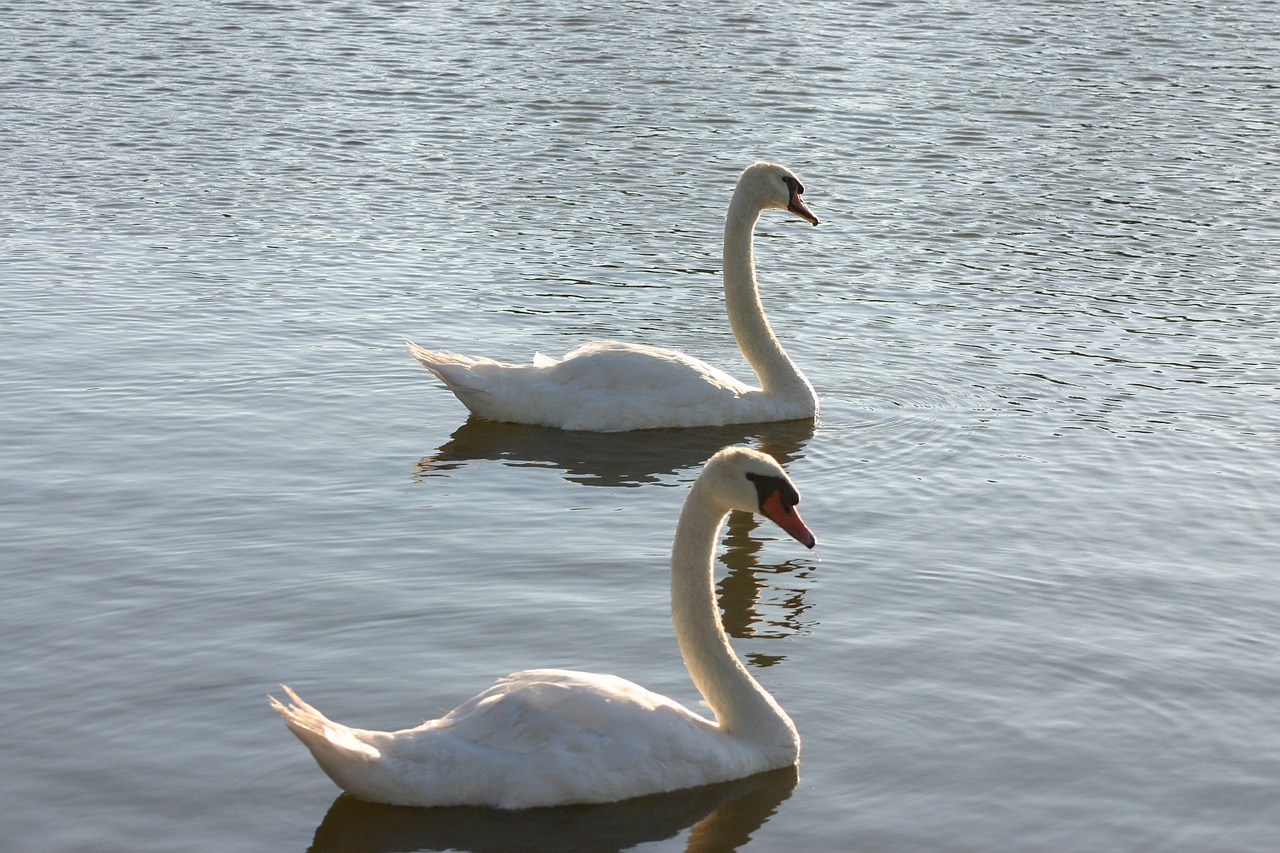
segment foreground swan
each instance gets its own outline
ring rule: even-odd
[[[291,703],[269,701],[336,784],[360,798],[396,805],[473,805],[515,808],[612,801],[728,780],[791,765],[798,757],[799,739],[792,721],[736,657],[720,624],[713,586],[713,554],[723,520],[731,509],[761,512],[806,546],[813,547],[815,539],[794,509],[800,496],[782,468],[768,456],[746,448],[732,447],[713,455],[690,490],[677,523],[671,565],[672,620],[689,674],[716,717],[713,722],[665,697],[616,676],[550,669],[521,671],[508,676],[439,719],[391,733],[353,729],[330,721],[286,687]]]
[[[818,400],[811,385],[783,349],[771,329],[760,302],[753,261],[753,231],[762,210],[785,208],[815,225],[819,221],[801,198],[805,188],[788,168],[761,162],[744,169],[733,194],[725,222],[723,268],[726,308],[735,340],[760,381],[761,388],[750,387],[719,369],[680,352],[643,345],[605,341],[587,343],[558,360],[537,354],[532,365],[511,365],[485,358],[424,349],[409,341],[411,354],[449,387],[471,412],[486,419],[601,432],[668,427],[690,427],[814,418]]]

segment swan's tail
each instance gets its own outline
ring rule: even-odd
[[[289,729],[306,745],[322,768],[338,782],[342,768],[355,762],[367,762],[376,760],[382,756],[380,751],[360,737],[363,732],[333,722],[312,706],[305,702],[288,686],[280,685],[289,697],[289,703],[281,702],[273,696],[267,696],[271,707],[281,715]]]
[[[468,356],[447,350],[436,351],[428,350],[410,341],[405,341],[413,357],[443,380],[447,381],[446,377],[439,372],[441,367],[449,365],[458,365],[464,367],[472,367],[487,360]]]
[[[450,351],[431,351],[405,340],[412,356],[441,381],[475,414],[499,420],[490,410],[492,402],[485,399],[495,390],[494,376],[514,367],[485,357],[468,356]]]

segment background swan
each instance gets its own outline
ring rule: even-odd
[[[515,808],[612,801],[734,779],[795,763],[801,745],[793,722],[736,657],[721,626],[714,593],[712,559],[723,519],[733,509],[760,512],[809,548],[816,540],[795,510],[800,495],[781,467],[772,458],[748,448],[730,447],[711,457],[688,493],[677,524],[671,563],[672,617],[677,639],[691,678],[714,713],[714,722],[671,700],[617,676],[549,669],[513,673],[442,717],[413,728],[390,733],[355,729],[330,721],[287,687],[289,705],[270,697],[271,704],[335,783],[357,797],[394,805],[473,805]]]
[[[755,372],[761,387],[757,389],[702,361],[677,351],[638,344],[603,341],[587,343],[558,360],[537,354],[532,365],[510,365],[486,358],[425,349],[408,341],[412,355],[440,379],[475,415],[493,420],[602,432],[651,428],[705,426],[812,418],[817,414],[817,399],[811,384],[785,352],[770,327],[760,302],[753,258],[753,230],[762,210],[785,208],[815,225],[819,221],[802,199],[803,186],[793,173],[781,165],[759,162],[742,171],[730,202],[724,229],[723,271],[727,316],[738,346]]]

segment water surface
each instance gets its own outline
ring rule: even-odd
[[[352,3],[5,4],[0,41],[0,529],[3,847],[16,850],[569,850],[1274,850],[1280,835],[1280,587],[1278,407],[1277,17],[1266,3],[708,4],[703,5]],[[730,518],[718,573],[726,624],[748,665],[794,717],[806,743],[799,771],[614,806],[511,816],[476,810],[388,810],[343,798],[265,705],[265,694],[286,681],[338,721],[394,729],[442,713],[505,673],[537,665],[615,672],[694,705],[666,615],[666,558],[679,501],[702,461],[726,442],[761,446],[788,464],[821,545],[812,553],[744,516]],[[756,255],[772,324],[823,396],[818,424],[590,437],[475,421],[406,354],[401,339],[517,360],[605,337],[677,346],[746,377],[723,317],[719,280],[721,220],[736,173],[758,157],[786,163],[803,178],[820,228],[774,213],[761,221]]]

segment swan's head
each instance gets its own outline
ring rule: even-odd
[[[714,494],[730,508],[764,515],[809,549],[814,547],[816,539],[795,509],[800,499],[799,492],[782,467],[770,456],[746,447],[734,446],[719,451],[706,464],[697,481],[710,487]]]
[[[757,162],[746,169],[739,178],[738,191],[748,193],[758,209],[786,209],[816,226],[819,220],[803,200],[804,186],[790,170],[780,165],[766,162]]]

